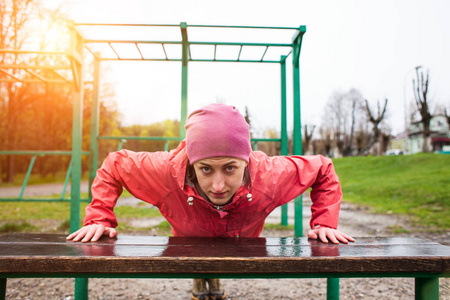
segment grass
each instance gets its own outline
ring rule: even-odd
[[[57,220],[62,222],[70,217],[70,204],[66,202],[33,202],[29,203],[25,202],[1,202],[0,205],[1,210],[0,213],[0,220],[5,221],[17,221],[50,219]],[[84,212],[84,209],[87,204],[82,202],[80,210]]]
[[[51,183],[64,183],[66,178],[66,172],[58,172],[54,174],[48,174],[47,176],[43,176],[39,174],[32,173],[28,180],[28,185],[33,185]],[[0,181],[0,187],[22,186],[25,178],[25,173],[21,174],[15,174],[12,182],[5,183]],[[87,172],[84,172],[81,180],[87,180],[88,176]]]
[[[18,223],[12,222],[7,222],[0,226],[0,233],[4,233],[23,232],[35,232],[39,231],[39,227],[29,224],[31,223],[25,222]]]
[[[344,201],[350,202],[370,207],[375,212],[400,214],[410,216],[413,224],[423,227],[429,231],[448,231],[450,227],[449,209],[450,205],[450,155],[432,154],[416,154],[418,155],[373,157],[352,157],[333,159],[335,168],[340,178],[344,195]]]
[[[264,229],[269,230],[276,230],[280,231],[289,230],[294,230],[294,225],[289,225],[285,226],[280,224],[266,223],[264,225]]]

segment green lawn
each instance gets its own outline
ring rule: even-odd
[[[427,230],[436,231],[448,231],[450,227],[449,209],[450,205],[450,155],[438,154],[416,154],[418,155],[370,157],[347,157],[333,160],[336,171],[340,178],[344,195],[344,201],[355,203],[371,207],[374,212],[385,213],[397,213],[411,216],[412,224],[424,226]]]

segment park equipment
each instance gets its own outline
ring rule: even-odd
[[[19,197],[0,199],[0,201],[56,201],[52,199],[23,199],[23,193],[37,156],[48,155],[71,155],[71,160],[62,195],[57,201],[70,201],[71,205],[70,218],[70,231],[79,229],[80,201],[90,201],[91,195],[86,199],[80,199],[81,165],[81,155],[89,155],[90,159],[89,178],[89,187],[93,181],[98,164],[98,141],[103,139],[118,140],[120,150],[123,141],[128,139],[147,140],[165,140],[167,149],[169,140],[176,140],[181,141],[185,136],[184,126],[180,126],[179,138],[167,137],[100,136],[99,135],[99,93],[100,71],[102,61],[173,61],[182,63],[182,83],[180,124],[184,124],[187,117],[188,85],[188,64],[196,62],[220,62],[280,64],[281,90],[281,130],[280,139],[263,139],[259,138],[251,139],[255,149],[258,142],[264,141],[279,142],[282,156],[288,154],[286,91],[286,59],[292,55],[293,85],[293,154],[302,155],[301,130],[299,60],[303,36],[306,31],[306,26],[294,27],[232,26],[208,25],[189,25],[183,22],[178,25],[159,24],[109,24],[77,23],[69,22],[70,46],[67,52],[31,51],[25,51],[17,49],[1,49],[0,53],[14,53],[18,55],[55,55],[65,57],[68,63],[64,65],[0,65],[0,71],[8,76],[5,78],[0,78],[0,82],[28,82],[62,84],[72,84],[74,97],[73,108],[72,151],[18,151],[11,149],[0,151],[0,155],[31,155],[32,157]],[[293,32],[292,40],[285,43],[275,43],[192,41],[188,39],[188,28],[204,30],[213,28],[235,30],[284,31]],[[176,28],[181,31],[181,40],[145,40],[123,39],[117,40],[85,37],[80,29],[84,31],[98,27],[105,28],[113,28],[122,27],[137,28],[148,27],[160,29],[165,28]],[[94,57],[93,90],[91,121],[90,150],[82,151],[81,146],[82,135],[83,71],[83,66],[85,59],[83,55],[84,48]],[[62,69],[71,70],[71,78],[47,79],[33,71],[37,69],[57,70]],[[232,59],[217,59],[215,50],[225,46],[236,46],[240,48],[238,56]],[[145,57],[140,47],[147,44],[160,46],[164,50],[165,58]],[[193,51],[190,46],[214,46],[214,58],[192,57]],[[247,47],[266,47],[262,56],[249,59],[241,59],[242,50]],[[122,55],[116,48],[118,44],[133,45],[139,53],[140,57],[136,58],[130,58]],[[277,60],[265,60],[266,53],[274,48],[291,49]],[[302,236],[301,207],[301,199],[298,199],[296,209],[296,216],[295,231],[297,236]],[[181,45],[181,58],[173,58],[168,55],[166,49],[167,45]],[[33,79],[22,79],[10,73],[10,69],[22,69],[33,75]],[[114,56],[106,57],[100,52],[95,51],[95,46],[105,45],[113,51]],[[64,193],[70,177],[71,181],[71,199],[64,199]],[[287,226],[287,207],[283,207],[282,224]]]
[[[43,199],[23,199],[23,193],[37,156],[46,155],[71,155],[71,160],[62,195],[57,201],[70,201],[70,232],[76,231],[80,226],[80,201],[90,201],[91,197],[90,193],[87,199],[81,199],[80,194],[82,155],[88,155],[90,160],[89,169],[89,188],[93,181],[98,164],[98,141],[102,139],[111,139],[120,141],[119,149],[124,139],[171,140],[175,138],[159,137],[133,137],[99,136],[99,94],[100,70],[102,61],[173,61],[182,63],[181,80],[181,105],[180,124],[184,124],[187,117],[188,87],[188,67],[190,63],[220,62],[280,64],[281,92],[281,128],[280,139],[251,139],[255,149],[257,142],[264,141],[280,142],[281,155],[288,155],[288,148],[286,90],[286,61],[291,55],[292,65],[293,111],[293,155],[302,155],[300,91],[300,55],[303,37],[306,31],[306,26],[290,27],[242,26],[202,25],[191,25],[184,22],[177,24],[113,24],[79,23],[69,22],[70,46],[67,52],[58,52],[26,51],[18,49],[0,49],[0,53],[13,53],[17,55],[56,55],[66,59],[67,64],[54,66],[50,65],[0,65],[0,70],[7,78],[0,78],[0,82],[37,82],[46,83],[69,84],[73,85],[73,110],[72,147],[71,151],[17,151],[10,149],[6,151],[0,151],[0,155],[31,155],[32,157],[20,196],[16,198],[5,198],[0,201],[42,201]],[[292,39],[284,43],[252,42],[192,41],[188,39],[190,30],[220,29],[237,31],[256,30],[263,32],[268,30],[280,32],[287,31],[292,33]],[[182,34],[179,40],[117,39],[92,38],[82,33],[94,28],[120,28],[138,28],[175,28]],[[85,62],[84,49],[94,57],[93,94],[91,113],[90,145],[88,150],[82,150],[82,119],[83,97],[83,66]],[[302,197],[295,199],[295,234],[301,237],[303,232],[302,219]],[[225,46],[236,46],[240,48],[238,56],[232,59],[217,59],[215,50]],[[37,69],[55,70],[62,69],[71,71],[71,76],[67,78],[62,76],[58,79],[48,79],[36,73]],[[165,57],[161,58],[146,57],[141,50],[142,46],[147,44],[158,45],[164,50]],[[214,58],[194,58],[192,46],[214,46]],[[266,47],[262,56],[249,59],[241,59],[241,51],[248,47]],[[128,58],[122,55],[117,48],[117,44],[130,45],[136,48],[140,55],[138,58]],[[181,45],[181,58],[172,58],[164,49],[169,45]],[[265,59],[266,53],[274,48],[289,49],[277,59]],[[111,57],[105,57],[102,53],[95,50],[95,45],[103,45],[109,47],[115,54]],[[32,79],[23,79],[11,74],[10,69],[21,69],[32,75]],[[69,180],[70,175],[71,193],[70,199],[64,199],[65,189]],[[287,226],[287,205],[282,208],[282,224]],[[184,126],[180,126],[180,135],[175,140],[182,141],[185,136]],[[336,285],[336,281],[331,280],[328,284]]]

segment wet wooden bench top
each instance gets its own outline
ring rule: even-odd
[[[336,245],[323,243],[305,238],[193,238],[119,235],[117,239],[102,238],[99,242],[85,243],[66,241],[64,235],[24,234],[0,235],[0,276],[5,277],[23,274],[36,275],[56,275],[67,276],[77,274],[85,276],[107,274],[111,275],[190,274],[231,274],[254,275],[283,274],[287,276],[316,276],[320,274],[344,276],[350,276],[389,273],[395,276],[406,274],[436,274],[446,276],[450,275],[450,247],[421,239],[397,237],[389,238],[357,238],[354,243]]]

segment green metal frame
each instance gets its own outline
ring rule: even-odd
[[[408,275],[390,274],[381,274],[376,273],[372,274],[354,274],[350,273],[341,276],[344,278],[414,278],[414,292],[416,300],[439,300],[439,277],[448,277],[448,274],[412,274]],[[181,279],[188,278],[209,278],[211,275],[199,274],[125,274],[121,275],[89,274],[72,274],[68,273],[63,276],[59,275],[58,276],[45,274],[19,274],[9,275],[6,277],[0,275],[0,300],[5,299],[7,278],[73,278],[78,276],[80,280],[86,280],[86,285],[89,278],[150,278],[154,279],[161,278],[177,278]],[[331,274],[302,274],[294,275],[282,274],[268,275],[253,274],[249,275],[235,274],[215,274],[215,278],[232,279],[244,279],[248,278],[257,279],[265,279],[269,278],[282,279],[296,278],[300,279],[307,278],[327,278],[327,300],[332,300],[339,299],[339,286],[334,283],[330,283]],[[75,292],[75,299],[88,299],[87,285],[85,289]]]
[[[180,124],[184,124],[187,117],[188,87],[188,67],[190,62],[226,62],[249,63],[280,63],[281,89],[281,130],[280,139],[251,139],[255,150],[259,141],[281,142],[281,155],[288,155],[287,115],[286,94],[286,60],[292,53],[293,75],[293,112],[294,116],[293,133],[294,155],[302,155],[300,101],[300,55],[303,36],[306,32],[306,26],[294,27],[236,26],[208,25],[191,25],[183,22],[178,25],[162,24],[117,24],[69,23],[71,39],[69,52],[43,52],[0,49],[0,53],[43,54],[67,55],[71,65],[49,66],[34,66],[0,65],[0,71],[9,75],[10,79],[1,79],[0,81],[13,81],[73,84],[73,109],[72,148],[71,152],[57,153],[64,155],[71,155],[71,161],[62,196],[58,199],[29,199],[25,201],[70,201],[70,232],[79,229],[80,211],[80,201],[89,201],[92,197],[89,191],[88,199],[80,199],[81,171],[81,161],[82,155],[89,155],[89,188],[93,182],[98,164],[98,139],[112,139],[119,140],[119,150],[127,139],[158,140],[166,140],[166,151],[170,140],[182,141],[185,137],[185,128],[180,125],[180,133],[178,138],[166,137],[115,137],[99,136],[99,89],[101,61],[176,61],[182,63],[181,82],[181,101]],[[188,40],[188,28],[225,28],[245,30],[250,29],[290,30],[295,32],[292,42],[282,43],[211,42],[193,41]],[[181,34],[181,41],[124,40],[112,40],[90,39],[83,37],[79,30],[82,26],[87,27],[100,26],[179,27]],[[83,96],[83,49],[87,49],[94,56],[94,78],[89,151],[82,151],[82,118]],[[216,59],[216,50],[213,59],[192,59],[190,45],[213,45],[215,50],[220,46],[240,46],[240,51],[237,59]],[[74,80],[68,80],[64,78],[60,80],[46,79],[39,76],[34,80],[18,78],[4,70],[17,68],[28,69],[71,69]],[[182,59],[177,59],[170,58],[165,54],[165,59],[144,58],[138,46],[142,44],[159,44],[165,52],[164,45],[173,44],[182,45]],[[112,44],[134,44],[142,58],[122,58]],[[295,201],[295,236],[303,236],[302,198],[298,197]],[[32,157],[20,196],[16,198],[0,199],[0,201],[23,201],[22,196],[37,155],[58,154],[42,151],[26,153]],[[266,47],[263,55],[254,59],[240,59],[241,52],[244,47],[254,47],[261,46]],[[264,56],[270,47],[287,47],[292,48],[290,52],[280,56],[280,60],[265,60]],[[93,43],[100,44],[107,44],[116,55],[115,59],[102,57],[101,53],[95,52],[88,46]],[[76,297],[82,299],[87,298],[87,278],[77,278],[76,283]],[[64,199],[64,195],[70,174],[71,183],[71,199]],[[282,209],[281,223],[287,226],[287,204]],[[18,151],[0,151],[0,155],[4,154],[9,155],[25,154]]]
[[[300,53],[303,36],[306,31],[306,26],[294,27],[235,26],[209,25],[191,25],[183,22],[178,25],[168,24],[109,24],[87,23],[76,23],[77,27],[113,26],[140,27],[179,27],[181,35],[181,40],[177,41],[133,40],[122,40],[84,39],[85,48],[95,57],[94,72],[94,92],[98,93],[100,61],[174,61],[182,63],[181,86],[181,101],[180,124],[184,124],[187,117],[188,87],[188,67],[190,62],[228,62],[261,63],[279,63],[281,67],[280,73],[281,81],[281,130],[280,139],[252,139],[253,148],[257,150],[257,142],[263,141],[280,142],[281,146],[281,155],[288,155],[288,148],[286,90],[286,60],[292,53],[293,72],[294,132],[294,144],[293,155],[302,155],[301,142],[300,88],[299,65]],[[292,41],[288,43],[260,43],[212,42],[190,41],[188,35],[188,28],[204,28],[255,29],[290,30],[295,32]],[[103,137],[98,135],[98,128],[91,127],[91,155],[96,155],[97,139],[115,139],[120,140],[119,149],[122,149],[123,141],[128,139],[157,140],[175,140],[182,141],[185,137],[185,129],[181,125],[179,138],[145,137]],[[210,45],[215,47],[214,57],[209,59],[195,59],[191,57],[190,45]],[[156,44],[161,46],[165,54],[165,59],[147,58],[143,56],[139,46],[145,44]],[[234,59],[216,59],[216,52],[217,46],[240,46],[239,55]],[[112,44],[129,44],[134,45],[140,54],[140,58],[122,58]],[[298,197],[295,201],[295,236],[303,236],[302,198]],[[243,47],[253,47],[260,46],[266,47],[263,55],[254,59],[241,60],[240,55]],[[292,48],[290,52],[280,56],[280,60],[263,60],[269,47],[287,47]],[[116,57],[112,58],[101,57],[101,54],[91,49],[89,44],[105,44],[115,53]],[[167,56],[164,45],[181,45],[181,59],[175,59]],[[281,225],[288,225],[288,216],[287,205],[283,205],[282,210]],[[98,162],[96,158],[92,158],[90,182],[94,179]],[[98,126],[98,114],[92,114],[93,118],[91,124]],[[98,107],[98,95],[95,95],[92,105],[94,112],[94,107]],[[93,139],[94,133],[97,138]],[[166,142],[166,150],[168,145]]]

